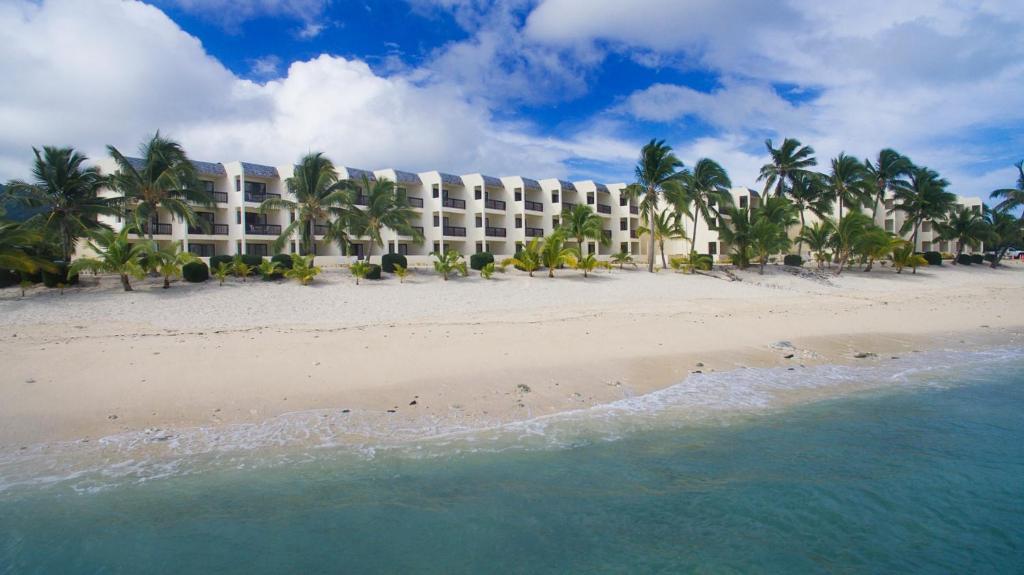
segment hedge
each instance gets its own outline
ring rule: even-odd
[[[369,264],[369,270],[366,275],[364,279],[377,280],[381,280],[381,273],[382,269],[380,265],[374,264]]]
[[[408,262],[405,255],[394,253],[387,253],[382,256],[382,262],[381,267],[383,272],[390,273],[394,273],[395,269],[394,270],[395,263],[403,268],[408,269]]]
[[[24,281],[28,281],[33,284],[37,284],[42,282],[42,272],[37,270],[37,271],[33,273],[23,272],[18,272],[19,282]]]
[[[182,275],[185,280],[192,283],[200,283],[209,279],[209,268],[206,263],[199,261],[195,261],[185,264],[182,268]]]
[[[54,261],[53,263],[57,269],[55,272],[42,271],[42,280],[45,286],[51,288],[55,288],[61,283],[68,285],[78,285],[79,277],[77,273],[69,279],[67,274],[69,266],[64,261]]]
[[[959,265],[972,265],[973,261],[971,256],[967,254],[962,254],[957,258],[956,263]]]
[[[254,269],[258,267],[263,261],[263,257],[258,255],[247,254],[243,254],[241,257],[242,262],[249,266],[250,268]]]
[[[0,288],[16,285],[20,282],[20,277],[18,273],[12,270],[0,269]]]
[[[942,266],[942,256],[940,252],[934,251],[929,251],[922,254],[929,266]]]
[[[474,270],[481,270],[485,264],[494,263],[494,255],[488,252],[481,252],[470,255],[470,267]]]
[[[984,256],[981,254],[976,253],[970,255],[971,263],[974,264],[983,264],[984,262]]]
[[[293,265],[292,254],[281,253],[275,255],[271,257],[271,261],[278,262],[280,269],[291,269]]]
[[[227,255],[215,255],[209,258],[209,268],[214,269],[218,268],[220,263],[226,263],[229,267],[233,265],[233,256]]]
[[[783,262],[785,266],[801,267],[803,262],[803,261],[801,256],[797,254],[785,254]]]
[[[986,253],[984,256],[984,260],[985,262],[994,263],[995,261],[995,255],[993,254]]]

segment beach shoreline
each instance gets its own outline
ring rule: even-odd
[[[7,335],[0,344],[6,367],[0,379],[0,454],[39,444],[86,440],[151,429],[169,430],[257,423],[288,413],[325,409],[374,414],[387,429],[410,427],[426,418],[440,426],[483,427],[596,406],[665,389],[693,373],[712,373],[745,368],[865,364],[924,350],[1019,343],[1024,319],[1014,305],[1024,291],[1024,268],[931,271],[910,279],[892,274],[851,274],[822,283],[774,269],[764,276],[745,271],[742,282],[667,273],[615,272],[593,283],[574,277],[535,279],[512,273],[489,285],[477,277],[445,282],[421,275],[418,285],[353,286],[339,271],[314,289],[285,284],[175,286],[166,292],[144,284],[138,294],[122,294],[99,285],[61,296],[43,294],[57,303],[46,307],[43,300],[0,298]],[[282,295],[347,302],[305,314],[273,307],[291,305]],[[410,298],[419,301],[420,315],[410,314]],[[136,318],[117,311],[139,305]],[[794,393],[791,402],[814,400]]]

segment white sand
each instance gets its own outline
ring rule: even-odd
[[[1014,264],[995,271],[986,266],[923,268],[915,276],[883,268],[822,279],[798,277],[772,266],[763,277],[754,270],[741,273],[739,283],[706,276],[634,271],[599,272],[586,280],[577,271],[560,271],[554,280],[513,271],[488,281],[475,276],[445,281],[423,270],[401,285],[395,277],[356,286],[346,270],[328,269],[312,287],[258,281],[175,285],[163,291],[156,280],[138,281],[136,293],[121,292],[116,277],[84,278],[84,286],[64,293],[38,288],[22,299],[18,288],[0,289],[0,351],[4,360],[0,384],[0,451],[40,442],[82,438],[153,427],[169,428],[262,420],[285,412],[321,408],[352,408],[394,418],[423,416],[469,423],[507,421],[604,402],[669,386],[694,369],[719,370],[740,366],[853,361],[855,352],[900,353],[980,332],[997,341],[1015,342],[1024,323],[1024,266]],[[795,353],[770,346],[785,339],[797,347]]]

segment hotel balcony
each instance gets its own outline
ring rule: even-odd
[[[605,230],[602,230],[603,235],[605,238],[610,240],[612,236],[612,230],[607,229],[603,229]]]
[[[245,234],[258,235],[279,236],[281,233],[282,225],[270,224],[245,224]]]
[[[562,211],[571,211],[577,204],[572,202],[562,202]]]
[[[524,206],[525,210],[540,212],[544,211],[543,203],[529,200],[524,200]]]
[[[424,202],[422,198],[413,196],[407,197],[409,206],[413,208],[423,208]]]
[[[215,203],[225,204],[228,203],[228,194],[225,192],[220,192],[215,191],[211,192],[207,192]],[[190,200],[189,203],[195,204],[198,203]]]
[[[466,237],[466,227],[456,226],[443,226],[443,236],[460,237]]]
[[[152,228],[152,232],[154,236],[159,235],[170,235],[172,232],[172,227],[170,223],[150,223],[146,224],[143,224],[141,232],[135,232],[135,235],[142,236],[148,236],[150,228]]]
[[[194,226],[188,226],[188,232],[191,235],[228,235],[228,224],[214,224],[209,225],[208,229],[203,229],[202,227]]]
[[[364,194],[360,194],[354,198],[354,204],[361,206],[368,206],[368,196]]]
[[[504,227],[497,227],[487,226],[485,229],[485,235],[488,237],[506,237],[507,233],[507,229]]]
[[[639,210],[638,206],[634,205],[630,205],[629,210],[630,214],[637,215],[639,214]]]
[[[489,199],[485,199],[484,204],[485,208],[494,210],[505,211],[506,209],[506,203],[505,201]]]
[[[597,212],[603,214],[611,214],[612,209],[610,205],[606,204],[602,204],[598,203],[597,206]]]
[[[544,232],[543,228],[529,227],[525,227],[525,233],[526,237],[544,237]]]
[[[442,200],[442,206],[448,208],[461,209],[465,209],[466,205],[465,200],[454,198],[447,197]]]
[[[314,236],[324,236],[328,232],[329,226],[325,224],[314,224]]]
[[[424,228],[421,226],[411,226],[413,230],[416,230],[420,236],[424,236]],[[403,238],[409,238],[414,237],[409,234],[405,234],[398,232],[397,235]]]
[[[247,202],[261,203],[266,200],[271,198],[276,199],[280,199],[282,195],[273,193],[264,193],[248,192],[248,191],[244,193],[244,200]]]

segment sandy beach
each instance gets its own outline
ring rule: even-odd
[[[373,416],[393,427],[402,421],[474,426],[512,421],[599,404],[664,388],[694,373],[776,365],[796,369],[823,363],[877,362],[912,352],[980,341],[1015,345],[1024,329],[1024,266],[1014,263],[995,271],[986,266],[923,268],[915,275],[884,268],[835,276],[770,266],[763,277],[753,270],[738,273],[739,282],[716,275],[649,274],[628,268],[584,277],[576,271],[561,271],[555,279],[511,271],[490,281],[474,276],[446,281],[422,269],[403,284],[392,278],[356,286],[346,269],[328,268],[311,288],[288,282],[176,283],[166,291],[153,279],[139,280],[134,293],[121,292],[116,277],[85,277],[82,286],[60,293],[36,287],[23,299],[18,288],[0,290],[0,349],[4,362],[0,383],[0,452],[50,442],[79,440],[147,429],[176,429],[262,421],[284,413],[317,409],[347,410]]]

